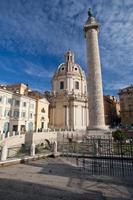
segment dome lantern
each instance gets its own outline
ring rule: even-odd
[[[68,62],[73,63],[74,63],[74,53],[70,50],[66,52],[65,55],[65,59],[66,63],[70,63]]]

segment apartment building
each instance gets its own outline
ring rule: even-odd
[[[29,90],[27,85],[21,83],[21,84],[10,85],[4,86],[0,85],[0,131],[1,135],[3,133],[7,134],[9,132],[14,132],[12,131],[18,132],[22,132],[22,133],[45,129],[48,127],[48,106],[49,104],[47,100],[41,98],[37,98],[28,94]]]
[[[121,120],[122,125],[130,126],[132,125],[133,127],[133,85],[130,86],[125,88],[124,88],[119,91],[120,104],[120,108]]]

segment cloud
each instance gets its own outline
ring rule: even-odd
[[[126,87],[130,85],[126,84],[126,82],[122,81],[124,82],[119,83],[121,82],[115,82],[106,84],[106,87],[103,89],[108,90],[117,90],[118,92],[118,90]]]
[[[50,78],[51,78],[54,72],[54,70],[48,66],[48,67],[42,63],[37,62],[37,59],[35,63],[33,60],[32,60],[21,57],[18,58],[14,57],[8,57],[10,58],[1,55],[0,58],[0,65],[1,73],[3,70],[3,73],[7,72],[7,75],[12,74],[14,75],[14,79],[15,77],[15,76],[19,75],[19,77],[25,74],[25,75],[29,75],[33,77]],[[20,81],[21,83],[21,80]]]
[[[75,1],[64,1],[61,3],[63,1],[44,1],[38,0],[37,4],[32,0],[30,0],[23,4],[23,1],[17,0],[16,5],[17,9],[16,10],[10,0],[8,4],[6,0],[4,4],[3,2],[3,7],[1,6],[2,11],[0,15],[0,23],[2,27],[0,34],[1,47],[7,48],[9,50],[15,52],[17,47],[17,51],[25,52],[28,54],[41,54],[45,51],[49,54],[59,55],[61,55],[64,49],[73,48],[77,42],[72,38],[75,34],[75,38],[79,38],[81,34],[77,30],[79,29],[80,15],[83,16],[83,12],[85,5],[79,2],[75,4]],[[80,27],[81,31],[82,29],[81,25]],[[6,13],[8,9],[8,14]]]
[[[24,72],[29,75],[32,76],[34,76],[42,78],[52,78],[53,74],[53,71],[43,68],[42,66],[36,65],[30,62],[26,63],[27,66],[25,67]]]
[[[0,67],[1,71],[8,72],[12,74],[12,73],[15,74],[18,72],[16,70],[12,68],[11,60],[5,57],[1,56],[0,57]]]
[[[112,82],[118,86],[122,86],[124,80],[124,85],[132,84],[133,64],[133,36],[132,32],[133,20],[133,15],[132,11],[133,7],[133,0],[109,0],[111,1],[103,0],[86,0],[82,1],[78,0],[40,0],[36,1],[32,0],[13,0],[14,4],[9,0],[0,1],[0,50],[8,51],[15,55],[15,54],[20,55],[20,59],[8,58],[8,61],[0,61],[0,65],[3,70],[15,73],[16,71],[13,66],[18,66],[17,74],[21,72],[31,76],[43,77],[47,77],[51,78],[52,74],[52,70],[56,67],[57,63],[51,61],[50,66],[46,64],[40,63],[26,57],[33,55],[34,58],[41,57],[41,58],[50,56],[56,57],[61,60],[63,57],[66,50],[71,49],[75,52],[75,60],[80,63],[83,68],[86,69],[86,43],[83,31],[83,26],[87,18],[87,11],[90,6],[93,9],[94,15],[101,25],[99,37],[100,51],[104,82],[104,86],[107,88],[111,87]]]

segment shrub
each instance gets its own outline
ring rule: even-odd
[[[126,140],[127,136],[128,135],[124,132],[120,130],[115,130],[117,131],[112,132],[112,137],[113,135],[114,140],[122,141]]]

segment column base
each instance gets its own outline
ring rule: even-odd
[[[98,125],[96,126],[95,124],[94,126],[90,126],[89,125],[88,130],[103,130],[108,131],[109,129],[109,127],[105,125]]]
[[[53,157],[55,158],[60,156],[62,154],[59,152],[55,153],[53,153]]]
[[[87,137],[103,137],[107,138],[112,137],[112,135],[109,129],[106,127],[106,129],[87,129],[86,134]]]

